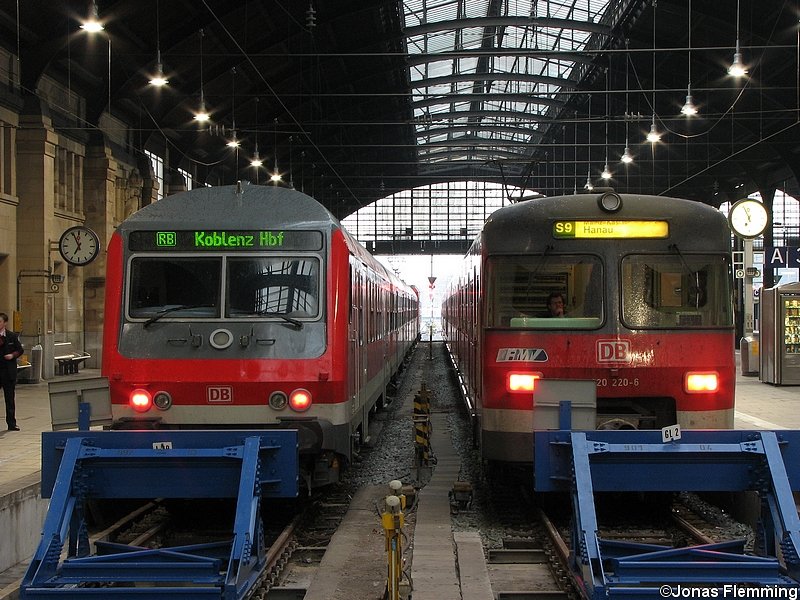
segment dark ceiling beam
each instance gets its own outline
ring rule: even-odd
[[[459,147],[518,148],[529,148],[532,142],[524,141],[513,141],[500,139],[484,138],[473,136],[465,137],[451,138],[446,140],[426,142],[417,142],[416,146],[420,149],[430,148],[451,147]]]
[[[466,58],[479,58],[483,56],[490,57],[494,56],[499,57],[507,56],[516,57],[528,57],[554,59],[563,59],[570,62],[593,64],[593,55],[579,52],[552,51],[537,49],[518,49],[496,48],[491,50],[475,49],[470,49],[455,51],[448,51],[425,54],[410,54],[406,60],[406,64],[411,67],[433,62]]]
[[[522,103],[534,105],[561,107],[563,106],[563,102],[530,94],[502,93],[478,94],[469,93],[459,94],[446,94],[435,97],[428,97],[418,100],[413,101],[411,105],[413,109],[448,104],[473,102],[479,100],[483,102],[495,102],[499,104],[509,102]],[[485,111],[473,109],[469,113],[481,113]],[[491,115],[497,111],[489,111]]]
[[[516,135],[527,135],[541,138],[541,133],[533,129],[503,125],[495,125],[483,123],[477,124],[471,124],[461,126],[455,125],[444,127],[436,127],[423,130],[417,130],[414,136],[418,139],[427,136],[432,136],[436,135],[464,133],[475,131],[483,131],[495,133],[506,133]]]
[[[557,86],[563,89],[573,89],[577,87],[575,82],[567,79],[524,73],[490,73],[482,72],[476,73],[456,74],[445,76],[415,80],[411,82],[410,89],[417,89],[455,83],[490,82],[501,81],[539,84]]]
[[[481,117],[491,117],[500,120],[506,119],[515,123],[544,123],[553,120],[549,117],[541,115],[534,115],[523,111],[501,110],[490,111],[482,110],[480,111],[457,111],[432,113],[423,117],[417,117],[410,122],[413,124],[425,124],[446,121],[458,121],[466,118],[478,116]]]
[[[429,167],[433,165],[435,160],[443,158],[457,158],[461,156],[485,156],[490,159],[498,157],[518,159],[523,158],[521,154],[510,151],[479,147],[483,144],[477,144],[473,146],[463,144],[454,147],[459,148],[463,146],[467,148],[442,151],[437,150],[430,152],[425,151],[431,149],[425,145],[420,145],[420,151],[419,155],[420,161]],[[437,148],[440,146],[432,146],[431,148]],[[457,160],[452,162],[458,163]]]
[[[539,17],[493,16],[478,17],[438,21],[404,28],[404,36],[409,37],[458,29],[496,27],[515,27],[519,28],[534,27],[591,32],[589,33],[611,34],[611,28],[605,25],[567,19]]]

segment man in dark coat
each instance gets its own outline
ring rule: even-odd
[[[0,383],[2,387],[5,401],[7,426],[9,431],[19,431],[15,416],[15,388],[17,377],[17,358],[23,354],[24,350],[18,334],[6,328],[9,316],[5,313],[0,313],[0,356],[2,360],[0,364]]]

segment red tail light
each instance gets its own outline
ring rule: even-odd
[[[533,393],[535,385],[535,380],[541,377],[541,373],[535,372],[508,372],[506,380],[506,387],[508,392],[515,393]]]
[[[298,412],[303,412],[309,409],[312,403],[312,397],[310,391],[303,389],[296,389],[289,395],[289,404],[290,408]]]
[[[684,386],[686,393],[708,393],[718,391],[719,387],[719,376],[717,372],[689,372],[685,373]]]
[[[141,389],[136,389],[131,392],[129,399],[129,404],[136,412],[146,412],[152,407],[152,396],[147,390]]]

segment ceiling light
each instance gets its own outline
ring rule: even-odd
[[[587,172],[587,177],[586,182],[583,188],[589,191],[593,190],[594,187],[591,181],[590,175]]]
[[[748,73],[747,69],[743,62],[741,52],[738,51],[734,53],[733,61],[731,65],[728,70],[728,74],[734,77],[742,77]],[[738,49],[738,41],[737,43],[737,51]]]
[[[693,116],[697,114],[697,108],[693,102],[693,98],[691,93],[687,93],[686,99],[685,103],[681,109],[681,113],[686,116]],[[688,88],[686,92],[691,92]]]
[[[633,155],[631,154],[629,149],[627,145],[626,146],[622,155],[620,159],[622,163],[628,164],[632,163],[634,159]]]
[[[156,3],[156,29],[157,51],[156,71],[154,76],[149,80],[149,84],[155,87],[162,87],[168,83],[168,79],[166,79],[163,72],[163,68],[160,51],[160,20],[159,15],[160,13],[158,0]]]
[[[740,2],[737,0],[736,17],[736,45],[732,63],[728,70],[728,74],[737,78],[742,77],[747,74],[747,69],[742,59],[742,55],[740,49],[740,40],[739,36],[740,24]]]
[[[693,99],[691,93],[691,84],[692,80],[691,71],[692,47],[691,41],[692,25],[692,0],[688,0],[688,75],[687,94],[685,103],[681,109],[681,113],[686,116],[693,116],[697,114],[697,108],[693,102]]]
[[[271,173],[270,180],[271,182],[276,183],[282,181],[282,177],[280,173],[276,172],[272,174]]]
[[[201,95],[201,99],[199,108],[198,112],[194,114],[194,120],[198,121],[198,122],[202,123],[206,122],[210,120],[210,115],[206,109],[204,99],[202,99],[202,93]]]
[[[92,4],[89,17],[87,21],[83,22],[80,28],[89,33],[97,33],[104,30],[104,27],[102,23],[99,19],[97,6],[95,2],[92,2]]]
[[[254,155],[249,164],[254,167],[260,167],[263,165],[263,161],[260,157],[258,147],[258,143],[256,140]]]
[[[200,45],[200,103],[198,112],[194,114],[194,119],[200,123],[204,123],[210,121],[210,115],[206,109],[204,98],[203,77],[203,43],[204,33],[203,29],[199,29]]]
[[[606,163],[603,170],[601,174],[601,178],[605,180],[608,180],[612,178],[612,174],[609,169],[608,164]]]
[[[655,120],[652,121],[650,130],[646,136],[646,140],[651,143],[656,143],[660,141],[661,135],[656,128]]]
[[[156,67],[156,71],[152,78],[147,82],[155,87],[162,87],[168,84],[169,80],[164,76],[162,63],[160,61],[160,54]]]

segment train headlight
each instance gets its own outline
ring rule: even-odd
[[[718,391],[719,387],[719,376],[717,372],[686,372],[684,379],[684,388],[687,393],[709,393]]]
[[[135,389],[130,393],[129,400],[129,404],[136,412],[146,412],[152,407],[152,396],[147,390],[141,389]]]
[[[288,402],[288,397],[284,392],[280,391],[275,391],[270,395],[269,400],[269,406],[276,410],[281,410],[285,408]]]
[[[605,192],[597,200],[600,209],[606,212],[615,212],[621,209],[622,205],[622,200],[620,196],[613,192]]]
[[[531,372],[508,372],[506,380],[506,387],[508,392],[515,393],[533,393],[535,385],[535,380],[541,377],[541,373]]]
[[[309,409],[312,403],[312,398],[311,393],[307,390],[301,388],[293,391],[289,397],[289,404],[290,408],[297,412],[303,412]]]
[[[157,408],[161,410],[165,410],[169,409],[172,405],[172,397],[168,392],[164,391],[159,391],[154,395],[153,399],[153,403]]]

